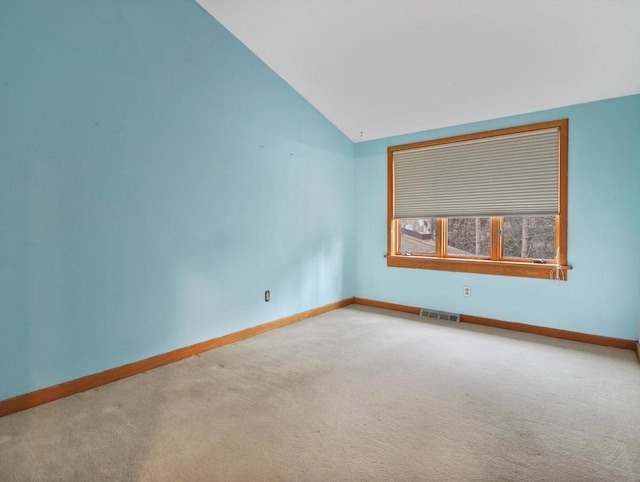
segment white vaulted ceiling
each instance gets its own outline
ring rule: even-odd
[[[352,140],[361,141],[632,94],[640,93],[640,0],[196,0],[212,15]]]

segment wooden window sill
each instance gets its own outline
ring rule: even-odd
[[[392,267],[437,270],[446,271],[521,277],[545,279],[550,279],[552,270],[556,268],[556,264],[541,264],[525,262],[498,261],[465,259],[441,258],[417,256],[386,255],[387,266]],[[563,280],[566,280],[570,266],[560,266],[563,270]]]

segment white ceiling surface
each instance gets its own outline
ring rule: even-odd
[[[640,0],[196,0],[210,13],[345,134],[356,142],[632,94],[640,93]]]

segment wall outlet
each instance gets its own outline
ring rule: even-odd
[[[471,295],[471,287],[469,286],[464,286],[463,292],[465,297],[470,297]]]
[[[269,302],[270,300],[270,292],[271,291],[267,290],[265,292],[265,302]]]

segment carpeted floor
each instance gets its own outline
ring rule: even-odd
[[[473,325],[427,322],[418,317],[353,305],[183,361],[30,410],[0,418],[0,480],[121,480],[125,481],[188,480],[260,480],[325,481],[329,480],[530,481],[617,481],[640,480],[640,366],[632,352],[522,334]]]

